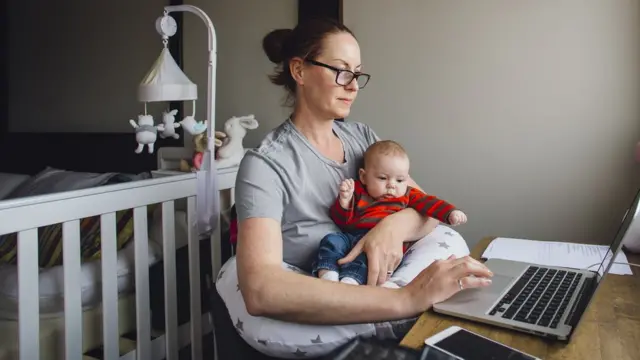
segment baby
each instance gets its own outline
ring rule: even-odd
[[[352,284],[367,284],[367,256],[362,252],[353,262],[338,266],[338,260],[346,256],[362,237],[383,218],[408,207],[413,208],[425,216],[435,218],[444,223],[455,226],[465,223],[467,219],[466,215],[451,204],[407,185],[410,163],[408,155],[401,145],[393,141],[386,140],[374,143],[366,151],[364,157],[364,165],[359,172],[359,181],[350,179],[343,180],[339,190],[339,195],[330,210],[330,216],[343,232],[327,234],[321,241],[313,271],[314,275],[324,279]]]

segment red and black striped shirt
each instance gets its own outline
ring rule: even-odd
[[[448,218],[450,214],[455,208],[453,205],[432,195],[427,194],[415,188],[408,187],[407,191],[404,196],[393,198],[385,198],[376,200],[369,195],[361,182],[356,180],[354,183],[354,195],[352,199],[350,208],[345,210],[341,207],[338,196],[330,210],[330,215],[333,220],[342,230],[347,232],[370,229],[387,216],[404,209],[410,207],[427,217],[432,217],[444,223],[449,223]]]

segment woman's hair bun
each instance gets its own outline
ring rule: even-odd
[[[277,29],[268,33],[263,39],[263,49],[271,62],[278,64],[284,61],[285,55],[283,50],[286,42],[290,36],[293,31],[292,29]]]

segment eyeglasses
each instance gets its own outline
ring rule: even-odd
[[[324,63],[313,60],[307,59],[305,61],[313,65],[323,67],[331,70],[336,72],[336,83],[341,86],[347,86],[355,79],[358,85],[359,89],[361,89],[365,87],[369,81],[371,76],[365,73],[355,73],[352,71],[344,69],[340,69]]]

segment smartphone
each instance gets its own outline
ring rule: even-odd
[[[445,330],[425,340],[425,344],[443,351],[460,360],[499,360],[503,359],[514,360],[542,360],[538,358],[505,345],[478,334],[457,326],[451,326]]]

